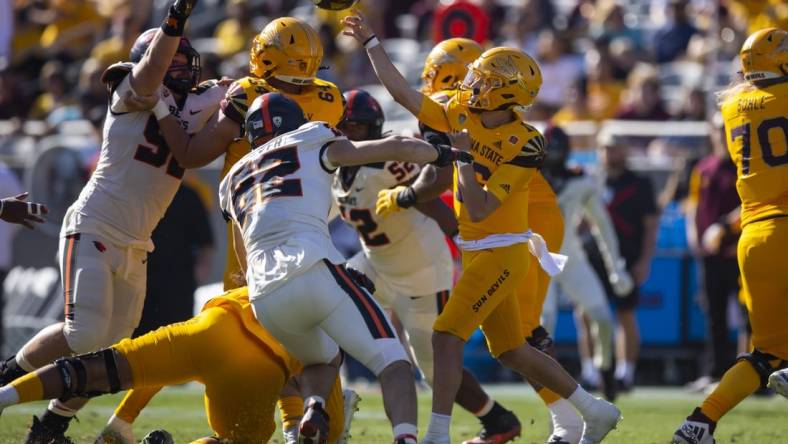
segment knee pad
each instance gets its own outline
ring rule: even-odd
[[[736,361],[747,361],[754,369],[760,378],[762,389],[767,386],[769,375],[775,371],[788,367],[788,362],[768,353],[763,352],[755,348],[752,353],[745,353],[738,356]],[[773,366],[770,361],[779,361],[777,365]]]
[[[532,330],[531,334],[526,340],[528,344],[537,349],[545,353],[549,354],[553,347],[554,342],[552,338],[544,327],[541,325]]]
[[[401,343],[396,339],[387,338],[375,340],[378,346],[377,351],[368,362],[362,363],[377,376],[387,367],[391,364],[398,361],[404,361],[410,364],[410,361]]]
[[[93,353],[58,359],[54,363],[63,384],[63,392],[58,399],[67,400],[74,397],[90,398],[106,394],[113,394],[119,392],[121,387],[114,351],[111,347]],[[108,391],[86,391],[87,382],[87,372],[85,367],[85,363],[97,359],[102,360],[105,367],[109,389]]]

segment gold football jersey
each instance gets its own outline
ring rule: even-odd
[[[464,240],[478,240],[493,234],[510,233],[522,233],[528,229],[527,215],[529,196],[529,183],[544,160],[544,138],[535,128],[519,120],[514,121],[495,128],[486,128],[482,123],[480,114],[471,112],[454,96],[443,106],[429,98],[425,98],[418,119],[435,130],[446,132],[456,132],[467,130],[473,142],[471,152],[474,157],[474,167],[478,181],[501,201],[501,206],[483,221],[473,223],[462,203],[462,197],[458,187],[456,170],[454,177],[455,201],[455,210],[459,223],[460,234]]]
[[[728,150],[738,169],[737,187],[742,203],[741,217],[743,226],[750,222],[778,216],[788,216],[788,115],[788,81],[760,89],[753,89],[735,94],[722,104],[722,114],[724,119]]]

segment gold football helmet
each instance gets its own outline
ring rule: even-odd
[[[423,92],[428,95],[444,90],[456,87],[465,77],[469,65],[481,55],[483,51],[482,47],[475,41],[465,38],[450,38],[439,43],[434,47],[426,58],[423,72],[421,76],[424,84]]]
[[[778,78],[788,75],[788,31],[776,28],[768,28],[757,31],[749,36],[743,45],[740,54],[744,79],[750,82],[754,81]]]
[[[323,49],[318,34],[310,25],[303,21],[292,17],[282,17],[271,22],[253,39],[250,55],[250,74],[262,78],[273,77],[292,84],[301,85],[307,85],[312,83],[320,66],[323,55]]]
[[[513,107],[527,107],[534,102],[542,83],[542,76],[538,65],[529,55],[518,49],[506,47],[498,47],[486,51],[470,65],[466,76],[460,87],[459,101],[471,108],[488,111],[507,109]]]

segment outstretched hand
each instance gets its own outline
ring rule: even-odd
[[[374,36],[374,33],[367,23],[365,18],[357,8],[352,10],[353,15],[348,16],[342,19],[341,23],[344,27],[343,34],[353,37],[362,45],[372,37]]]
[[[181,19],[188,18],[191,14],[198,1],[199,0],[175,0],[172,6],[171,11],[175,16]]]
[[[48,208],[43,204],[28,202],[24,202],[28,195],[26,192],[16,196],[2,199],[2,208],[0,211],[0,219],[10,223],[19,224],[24,226],[30,229],[34,228],[33,222],[38,223],[44,223],[45,221],[41,216],[48,214]]]

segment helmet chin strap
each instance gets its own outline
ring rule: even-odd
[[[284,76],[286,75],[273,75],[273,77],[280,81],[292,84],[296,86],[301,86],[312,85],[314,82],[314,78],[310,77]]]

